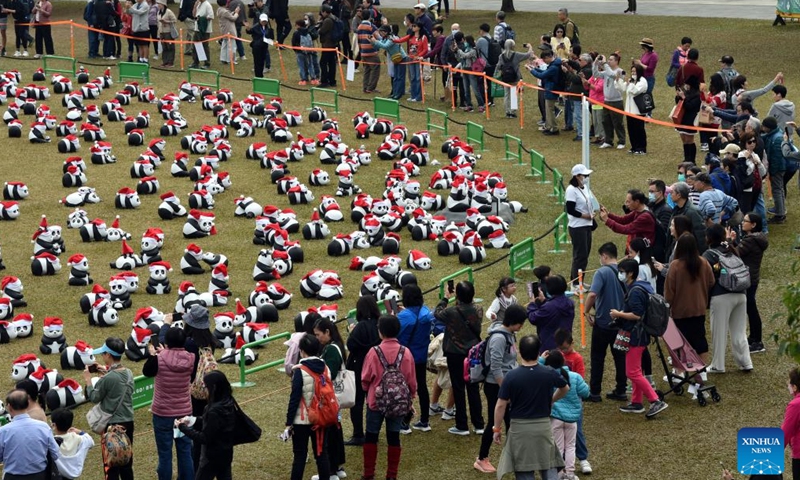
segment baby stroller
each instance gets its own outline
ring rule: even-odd
[[[661,338],[668,349],[672,365],[677,369],[684,371],[683,375],[676,374],[670,367],[661,347],[661,343],[658,339],[655,343],[671,389],[665,392],[657,391],[658,396],[662,400],[671,392],[679,396],[685,392],[684,386],[688,384],[688,390],[696,395],[697,402],[701,406],[707,406],[707,400],[704,394],[707,391],[714,402],[720,402],[721,398],[715,386],[704,383],[708,366],[704,364],[702,359],[688,343],[671,318],[668,323],[667,329]]]

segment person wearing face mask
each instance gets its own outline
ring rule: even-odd
[[[622,97],[620,92],[615,85],[616,80],[619,76],[624,74],[618,66],[620,58],[619,54],[614,53],[609,55],[607,61],[605,56],[599,55],[593,64],[592,75],[603,79],[603,89],[605,104],[616,109],[623,110],[624,108]],[[614,111],[608,109],[604,109],[603,114],[603,129],[605,133],[604,142],[599,148],[612,148],[615,132],[617,136],[617,149],[625,149],[625,128],[622,120],[623,115]]]
[[[641,190],[633,189],[628,191],[625,202],[625,206],[628,212],[626,215],[616,215],[611,213],[603,206],[600,207],[600,220],[615,233],[627,235],[626,248],[634,238],[640,237],[645,238],[652,243],[651,244],[655,243],[656,219],[653,213],[647,209],[647,198]]]
[[[657,260],[662,262],[666,259],[670,220],[672,216],[673,209],[668,203],[666,193],[666,187],[665,182],[659,179],[651,179],[648,185],[648,208],[652,212],[656,219],[656,236],[655,241],[651,246],[652,256]]]
[[[636,155],[642,155],[646,154],[647,146],[647,137],[644,120],[636,117],[642,115],[636,103],[635,97],[647,92],[648,85],[644,75],[644,67],[641,65],[633,65],[630,77],[627,81],[623,78],[624,74],[620,72],[616,77],[615,85],[618,91],[625,94],[624,112],[632,115],[626,115],[628,132],[631,148],[628,152]]]
[[[618,409],[624,413],[644,413],[645,409],[642,402],[642,397],[646,398],[650,404],[645,417],[651,418],[668,408],[668,404],[661,400],[643,374],[642,369],[642,356],[650,341],[650,337],[644,330],[640,322],[647,311],[649,298],[654,292],[651,286],[648,282],[637,280],[639,269],[639,263],[632,259],[626,259],[619,263],[618,279],[625,284],[627,289],[622,310],[611,309],[610,314],[612,319],[620,324],[620,328],[614,348],[623,350],[624,346],[620,344],[619,338],[627,338],[629,343],[626,353],[626,374],[633,386],[630,403]]]
[[[551,350],[558,347],[555,340],[555,332],[560,328],[571,332],[574,318],[574,302],[565,295],[567,288],[567,281],[561,275],[550,275],[545,279],[546,293],[541,288],[536,297],[531,298],[528,307],[528,318],[531,324],[536,326],[538,335],[541,341],[540,353]]]
[[[781,428],[784,433],[784,437],[786,446],[791,446],[792,466],[793,477],[800,477],[800,368],[795,367],[789,373],[788,389],[793,398],[787,406]]]
[[[594,216],[595,212],[594,198],[589,188],[585,183],[586,179],[593,172],[584,165],[578,164],[571,169],[572,176],[566,189],[565,196],[565,207],[568,217],[568,230],[572,243],[572,261],[570,276],[573,286],[577,285],[578,270],[586,270],[592,243],[592,235],[597,226]]]

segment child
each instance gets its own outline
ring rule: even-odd
[[[517,299],[514,295],[516,288],[515,280],[509,277],[504,277],[500,279],[498,287],[495,292],[496,297],[486,311],[486,318],[492,321],[498,321],[502,322],[506,311],[507,307],[513,304],[518,304]]]
[[[132,36],[132,16],[125,11],[121,16],[122,28],[120,33],[125,36],[127,36],[128,52],[128,62],[133,62],[133,55],[135,39]]]
[[[299,364],[300,354],[299,343],[305,334],[314,334],[314,326],[321,317],[318,313],[308,313],[303,319],[299,314],[295,319],[295,331],[284,344],[287,348],[284,363],[284,372],[292,378],[295,365]]]
[[[559,329],[555,333],[555,341],[564,358],[565,365],[569,368],[570,371],[576,373],[582,377],[585,377],[585,364],[582,355],[574,349],[574,343],[572,334],[569,330]],[[582,473],[588,474],[592,473],[591,465],[588,460],[588,450],[582,426],[583,422],[583,413],[577,423],[576,456],[581,468]]]
[[[297,49],[295,51],[297,63],[300,75],[300,82],[297,84],[303,86],[308,85],[309,77],[311,78],[311,82],[314,86],[319,83],[313,75],[313,65],[310,56],[316,52]],[[295,23],[295,31],[292,37],[292,47],[313,48],[314,44],[305,19],[298,19]]]
[[[319,37],[319,26],[316,22],[314,14],[309,12],[304,15],[305,23],[315,47],[317,48],[316,41]],[[319,79],[321,74],[320,71],[320,66],[317,52],[315,51],[309,52],[312,69],[310,75],[312,79],[311,82],[312,85],[319,85],[320,83]]]
[[[581,399],[587,399],[589,395],[589,389],[582,377],[565,366],[564,357],[560,350],[555,349],[550,351],[544,359],[544,364],[553,368],[560,372],[569,383],[570,389],[566,396],[554,403],[551,412],[551,426],[555,442],[564,457],[565,465],[564,474],[559,478],[567,480],[573,480],[577,478],[574,474],[576,442],[578,427],[578,423],[583,415],[583,408]]]
[[[800,368],[795,368],[790,371],[789,376],[788,388],[793,398],[787,406],[783,422],[781,428],[784,433],[785,442],[786,446],[791,446],[792,454],[792,469],[794,473],[800,471],[800,372]]]
[[[55,461],[59,471],[64,478],[79,478],[82,473],[86,456],[88,452],[95,444],[91,436],[85,432],[73,428],[73,411],[64,408],[60,408],[53,411],[51,415],[51,423],[54,431],[54,435],[59,446],[59,458]]]

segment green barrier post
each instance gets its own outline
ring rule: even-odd
[[[270,343],[280,339],[289,338],[292,334],[289,332],[284,332],[273,336],[246,344],[240,349],[238,363],[239,363],[240,377],[240,381],[231,383],[231,387],[237,387],[242,388],[254,386],[256,382],[250,382],[246,381],[246,375],[284,364],[284,359],[275,360],[268,363],[247,369],[245,367],[245,349]]]
[[[141,81],[146,85],[150,85],[150,65],[145,63],[125,62],[121,62],[118,64],[119,72],[119,80],[123,81],[127,79]]]
[[[448,134],[448,127],[449,117],[448,113],[438,110],[430,108],[426,108],[427,122],[427,128],[429,132],[436,130],[441,131],[446,138]],[[441,125],[432,123],[432,117],[439,117],[441,120]]]
[[[315,87],[310,89],[311,103],[311,107],[330,107],[334,108],[334,113],[339,113],[338,91],[331,89],[319,88]],[[333,95],[333,102],[319,100],[320,95]]]
[[[554,249],[549,251],[549,253],[564,253],[565,251],[562,247],[562,245],[571,243],[568,234],[568,220],[566,212],[564,212],[554,221]]]
[[[524,240],[513,245],[509,252],[509,256],[510,278],[515,278],[516,272],[523,270],[530,270],[533,268],[535,261],[535,246],[532,237],[529,237]]]
[[[200,86],[213,87],[218,91],[220,87],[220,74],[218,71],[198,69],[188,68],[188,80],[189,82]],[[212,78],[212,81],[202,81],[197,79],[197,76],[205,76],[209,74]]]
[[[523,153],[522,143],[520,139],[516,137],[507,134],[504,136],[505,150],[505,160],[516,160],[516,165],[523,165],[522,155]]]
[[[466,275],[468,281],[474,284],[474,273],[472,267],[466,267],[460,270],[440,279],[439,284],[439,299],[443,299],[445,295],[445,291],[447,284],[448,280],[452,280],[457,278]],[[482,302],[482,298],[474,298],[473,302],[478,303]]]
[[[280,97],[280,90],[281,88],[279,80],[264,78],[252,78],[252,89],[254,93],[260,94],[269,97]]]
[[[545,160],[543,155],[535,150],[531,149],[530,152],[530,173],[525,176],[532,177],[540,177],[538,183],[543,184],[550,183],[547,179],[547,170],[545,167]]]
[[[374,110],[374,114],[375,118],[389,117],[396,119],[397,122],[400,122],[400,106],[399,101],[391,99],[381,98],[373,98]]]
[[[553,193],[548,196],[555,197],[556,203],[560,205],[564,205],[565,201],[565,190],[563,184],[563,177],[557,169],[553,169]]]
[[[484,150],[484,128],[483,126],[473,122],[467,122],[466,129],[466,136],[467,142],[471,145],[476,144],[480,147],[480,151],[483,152]]]
[[[46,55],[42,57],[44,74],[57,73],[67,74],[65,76],[71,77],[75,75],[77,70],[76,67],[76,59],[72,57]],[[53,67],[53,62],[68,62],[70,65],[70,69]]]
[[[154,392],[154,377],[147,377],[142,375],[134,378],[134,389],[132,397],[132,402],[134,410],[146,407],[152,404]]]

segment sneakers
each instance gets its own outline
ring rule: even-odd
[[[153,55],[152,58],[154,60],[158,60],[159,58],[160,57],[156,54],[157,55]]]
[[[762,342],[754,342],[749,345],[749,349],[750,353],[761,353],[766,352],[766,348]]]
[[[438,415],[446,411],[445,410],[444,408],[437,404],[431,404],[429,408],[429,414],[432,416]]]
[[[14,55],[12,56],[16,57],[20,57],[21,56],[21,52],[19,51],[15,51]]]
[[[448,428],[448,433],[461,436],[469,436],[471,431],[467,430],[461,430],[454,426],[449,429]]]
[[[709,147],[708,143],[701,143],[700,150],[704,152],[705,152],[709,151]]]
[[[583,474],[590,474],[593,472],[592,467],[589,461],[587,460],[579,460],[579,465]]]
[[[559,476],[559,480],[579,480],[577,476],[573,473],[567,473],[563,471],[562,471]]]
[[[620,412],[625,413],[631,413],[640,414],[645,412],[644,406],[641,404],[635,404],[631,403],[625,406],[619,407]]]
[[[337,471],[337,475],[330,475],[329,480],[339,480],[339,478],[345,478],[343,477],[339,477]],[[311,480],[319,480],[319,475],[313,475],[311,478]]]
[[[116,57],[112,55],[113,56],[104,57],[104,59],[109,60],[116,60]]]
[[[473,430],[476,435],[482,436],[484,433],[485,429],[483,428],[477,428]]]
[[[480,472],[485,473],[496,473],[496,468],[491,464],[488,459],[478,459],[474,462],[473,467]]]
[[[34,57],[34,59],[38,59],[42,58],[42,55],[40,54],[35,54]]]
[[[320,85],[320,81],[317,79],[312,79],[310,82],[311,84],[317,86],[315,85]]]
[[[22,57],[28,57],[29,55],[29,54],[27,50],[22,52]]]
[[[336,473],[336,477],[340,479],[342,479],[347,478],[347,474],[345,470],[343,468],[339,468]]]
[[[364,443],[364,437],[352,437],[343,443],[346,446],[362,446]]]
[[[412,433],[412,430],[409,424],[407,424],[403,423],[401,426],[400,433],[404,435],[407,435]]]
[[[718,374],[724,374],[725,372],[725,370],[723,370],[717,369],[711,366],[709,366],[706,371],[707,373]]]
[[[456,410],[453,409],[449,410],[444,410],[442,413],[441,419],[444,420],[451,420],[455,418],[455,411]]]
[[[646,418],[652,418],[656,415],[668,408],[668,404],[665,402],[660,400],[651,404],[649,409],[646,414]]]
[[[304,86],[308,84],[308,82],[304,80],[302,80],[298,82],[299,87],[300,86]]]
[[[603,149],[612,148],[612,145],[606,142],[605,142],[601,144],[599,148]]]
[[[626,148],[625,144],[618,144],[616,148],[619,150],[624,150]]]
[[[781,216],[776,215],[769,219],[767,221],[768,224],[784,224],[786,221],[786,217],[785,215]]]
[[[595,403],[601,403],[602,401],[602,396],[598,394],[599,395],[595,395],[593,394],[589,396],[587,400],[590,402]]]
[[[541,120],[537,122],[537,124],[538,126],[542,126],[546,125],[546,121],[545,120]]]
[[[424,432],[431,431],[431,428],[428,422],[425,422],[419,421],[412,425],[412,429],[422,431]]]
[[[246,61],[247,59],[248,58],[244,55],[243,55],[239,57],[239,60],[242,61]]]

